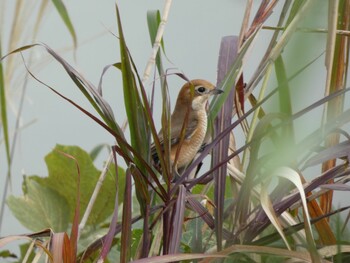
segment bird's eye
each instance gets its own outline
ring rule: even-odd
[[[206,88],[201,86],[199,88],[198,86],[196,90],[200,93],[205,93],[206,92]]]

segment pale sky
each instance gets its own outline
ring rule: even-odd
[[[13,194],[17,196],[22,195],[21,185],[23,174],[44,176],[48,173],[43,159],[57,144],[77,145],[88,151],[98,144],[104,143],[113,144],[113,138],[106,132],[91,120],[43,86],[30,78],[22,120],[24,124],[36,121],[21,132],[18,142],[13,167]],[[245,8],[246,0],[175,0],[172,5],[164,36],[166,54],[169,59],[165,66],[186,74],[190,79],[201,78],[216,83],[217,62],[221,38],[230,35],[238,35]],[[119,50],[118,41],[112,33],[118,35],[116,23],[115,0],[94,1],[90,0],[77,0],[75,1],[64,1],[66,5],[76,31],[79,44],[76,63],[71,52],[72,39],[53,7],[47,16],[36,42],[44,42],[57,51],[88,79],[97,86],[102,71],[105,66],[119,61]],[[146,16],[147,10],[163,9],[164,0],[143,1],[129,0],[120,0],[118,3],[127,44],[141,76],[151,52],[151,46],[147,26]],[[35,52],[35,62],[46,61],[33,71],[39,78],[69,97],[88,107],[87,102],[60,66],[54,60],[48,63],[44,49],[36,47]],[[104,94],[114,110],[117,120],[120,126],[125,118],[120,73],[113,68],[104,77]],[[247,76],[252,74],[259,61],[271,32],[263,31],[255,45],[245,70]],[[28,232],[13,217],[7,208],[1,236]],[[174,76],[169,78],[169,85],[173,106],[178,91],[184,82],[180,79]],[[316,46],[307,53],[312,58],[321,53],[325,47]],[[12,11],[9,3],[4,27],[9,27]],[[108,157],[106,151],[96,164],[99,169]],[[5,171],[1,170],[0,184],[2,193]],[[269,21],[274,25],[278,17],[273,14]],[[0,153],[1,160],[5,160],[4,153]],[[323,86],[322,78],[316,78]],[[19,100],[15,93],[13,101]],[[237,141],[241,147],[245,143]],[[30,38],[26,44],[32,43]],[[320,68],[324,65],[320,60]],[[318,94],[315,98],[324,94]]]

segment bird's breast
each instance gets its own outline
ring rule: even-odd
[[[201,146],[204,140],[206,134],[207,128],[207,115],[205,110],[197,112],[197,119],[198,121],[197,126],[192,135],[184,140],[179,151],[179,153],[177,161],[177,165],[178,169],[182,168],[186,166],[193,160]],[[178,144],[171,149],[171,158],[174,162],[178,146]]]

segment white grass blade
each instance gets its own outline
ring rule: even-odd
[[[273,174],[273,176],[276,176],[287,179],[295,185],[300,195],[302,203],[305,227],[304,228],[306,235],[306,241],[308,246],[308,250],[310,254],[313,261],[314,262],[320,262],[321,259],[320,259],[319,255],[316,250],[316,245],[314,241],[315,240],[312,231],[311,227],[310,218],[307,206],[306,197],[303,185],[299,174],[294,170],[288,167],[279,167]]]
[[[265,212],[267,216],[282,238],[288,250],[292,250],[283,232],[283,229],[274,211],[273,206],[268,194],[267,189],[270,182],[270,180],[262,186],[260,194],[261,201],[261,205]]]

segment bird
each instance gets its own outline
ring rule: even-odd
[[[206,136],[208,119],[207,110],[207,103],[210,97],[216,95],[223,93],[223,91],[217,88],[211,82],[201,79],[195,79],[187,82],[180,90],[177,98],[175,107],[171,115],[170,126],[170,163],[171,167],[175,168],[176,177],[179,177],[184,170],[192,161],[203,145]],[[151,154],[156,167],[160,167],[160,163],[158,155],[154,145],[151,148]],[[161,129],[158,134],[159,141],[164,154],[164,139],[163,132]]]

